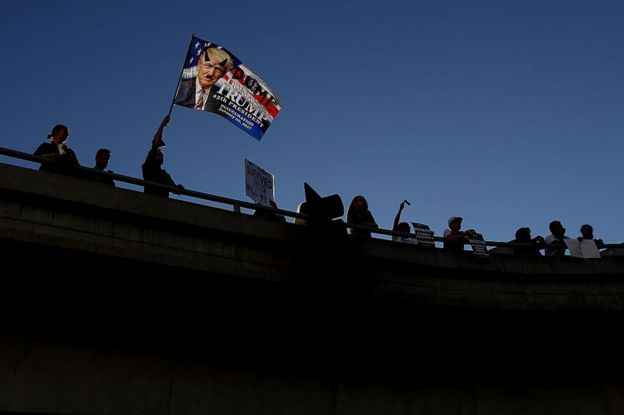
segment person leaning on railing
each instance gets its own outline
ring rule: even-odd
[[[605,246],[604,242],[600,239],[594,239],[593,228],[590,224],[585,224],[580,227],[581,236],[577,238],[579,242],[580,241],[584,241],[593,240],[596,245],[597,248],[600,249],[604,248]]]
[[[352,201],[348,209],[347,220],[351,224],[367,226],[373,228],[377,228],[378,226],[371,212],[369,211],[366,199],[360,195],[356,195]],[[371,232],[365,229],[355,228],[351,228],[351,235],[365,237],[371,238]]]
[[[553,233],[545,238],[546,249],[545,256],[564,256],[567,248],[565,240],[570,238],[565,235],[566,230],[563,226],[560,221],[554,219],[549,225],[549,230]]]
[[[513,246],[514,254],[525,256],[541,256],[540,249],[544,249],[546,245],[543,237],[538,235],[534,238],[531,238],[531,231],[529,227],[522,227],[517,230],[515,234],[515,239],[510,242]]]
[[[98,173],[100,172],[107,172],[112,173],[110,170],[108,171],[105,170],[108,165],[110,159],[111,153],[110,149],[101,148],[97,150],[95,157],[95,166],[93,167],[93,171],[85,172],[85,178],[114,187],[115,185],[114,181],[110,176],[103,174]]]
[[[461,224],[464,218],[453,216],[449,218],[448,223],[449,229],[444,230],[443,239],[443,248],[452,251],[460,252],[464,251],[464,244],[471,238],[475,237],[477,234],[473,228],[465,231],[461,231]]]
[[[47,137],[52,142],[44,142],[35,150],[34,154],[49,160],[54,161],[54,163],[49,163],[43,162],[38,170],[43,171],[75,175],[76,173],[75,168],[79,166],[78,160],[73,150],[66,146],[66,142],[69,137],[69,131],[67,126],[62,124],[58,124],[53,127],[51,132]]]

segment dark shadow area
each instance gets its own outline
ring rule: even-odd
[[[471,379],[529,382],[537,378],[547,381],[591,380],[593,376],[620,377],[622,343],[617,329],[623,315],[619,312],[542,311],[538,312],[483,310],[415,304],[406,298],[381,296],[372,291],[370,281],[357,279],[359,269],[328,268],[325,277],[344,281],[329,288],[321,279],[277,283],[196,272],[117,258],[4,242],[0,245],[7,268],[16,270],[13,275],[4,277],[0,312],[3,336],[42,341],[78,344],[162,354],[172,358],[203,361],[215,366],[363,377],[390,376],[396,380],[417,378],[461,381]]]

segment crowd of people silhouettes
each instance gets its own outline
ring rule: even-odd
[[[76,155],[66,144],[69,137],[69,128],[62,124],[56,124],[47,137],[50,141],[42,143],[33,153],[43,159],[39,170],[85,178],[114,187],[114,179],[106,171],[112,152],[105,148],[98,149],[95,156],[95,166],[91,171],[78,169],[80,164]],[[145,181],[144,192],[158,196],[168,198],[170,190],[159,185],[169,186],[179,190],[184,190],[183,186],[175,183],[170,174],[162,168],[164,157],[162,150],[164,145],[163,134],[170,120],[170,116],[166,115],[162,120],[152,140],[151,147],[142,166],[142,174]],[[570,239],[560,221],[555,220],[549,223],[550,234],[545,239],[541,236],[532,237],[530,227],[520,227],[515,234],[515,238],[509,242],[515,255],[524,256],[541,256],[541,250],[545,251],[545,256],[564,256],[567,248],[566,241]],[[355,237],[371,238],[371,231],[378,229],[378,225],[369,209],[366,199],[360,194],[352,199],[347,212],[348,233]],[[453,216],[448,219],[448,228],[444,231],[442,240],[444,249],[455,252],[463,252],[466,245],[473,239],[484,239],[473,229],[461,230],[463,217]],[[411,236],[409,222],[401,222],[401,216],[406,204],[411,205],[407,200],[402,200],[393,222],[393,241],[413,243],[417,241]],[[594,241],[598,249],[605,248],[603,240],[594,239],[593,228],[590,224],[583,224],[580,229],[581,236],[577,238],[579,242],[586,241]],[[254,216],[276,222],[286,222],[285,217],[268,209],[260,208],[255,211]],[[297,213],[308,214],[307,203],[303,202],[297,208]],[[295,219],[294,224],[307,224],[306,220],[299,217]],[[277,209],[274,200],[270,207]]]

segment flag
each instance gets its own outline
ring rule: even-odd
[[[218,45],[193,36],[188,51],[174,100],[175,104],[201,111],[211,112],[226,118],[235,125],[255,138],[260,140],[281,109],[281,104],[275,95],[264,81],[246,66],[234,55],[226,49]]]

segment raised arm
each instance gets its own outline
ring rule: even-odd
[[[168,124],[170,120],[170,116],[166,115],[161,122],[161,123],[153,138],[152,143],[152,147],[155,148],[162,146],[166,145],[165,144],[162,137],[164,129]]]
[[[404,209],[405,201],[401,202],[401,203],[399,208],[394,219],[393,227],[393,231],[396,231],[398,228],[402,211]]]

